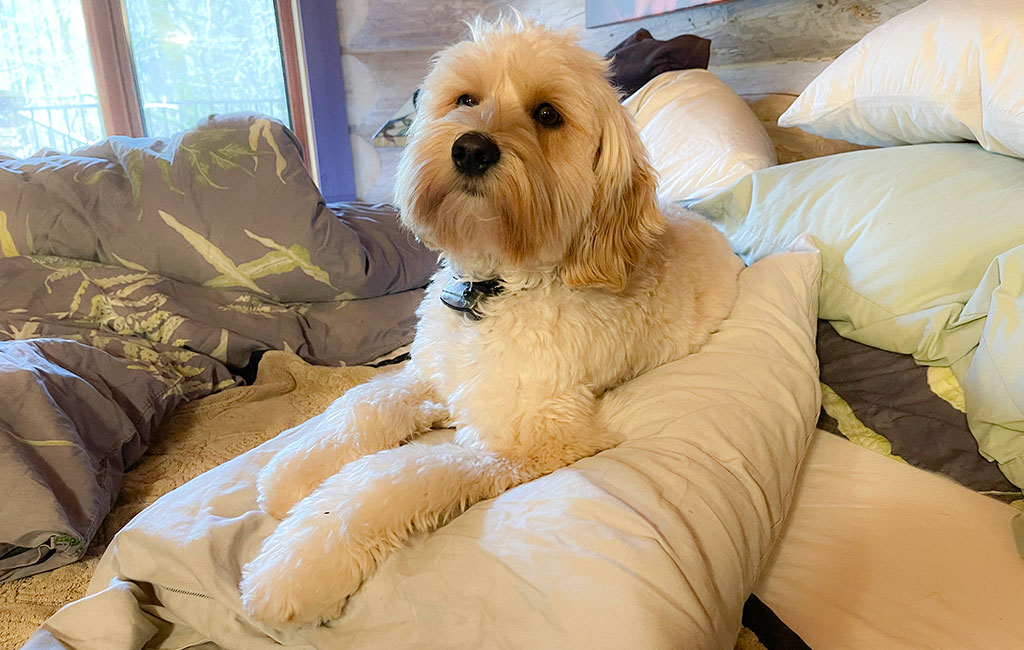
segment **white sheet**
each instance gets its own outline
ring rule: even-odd
[[[896,462],[820,430],[816,434],[801,474],[793,507],[781,538],[754,593],[815,650],[921,650],[998,650],[1024,647],[1024,561],[1017,553],[1009,528],[1017,509],[958,485],[947,478]]]

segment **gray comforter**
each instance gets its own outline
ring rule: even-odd
[[[352,204],[327,206],[301,162],[301,152],[289,131],[275,121],[256,115],[212,117],[189,131],[164,139],[115,137],[72,154],[0,161],[0,495],[0,582],[59,566],[79,558],[118,494],[123,471],[142,456],[156,427],[179,404],[237,383],[265,349],[288,349],[316,364],[363,363],[410,340],[420,292],[434,266],[434,258],[399,227],[389,207]]]

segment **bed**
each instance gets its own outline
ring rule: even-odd
[[[17,648],[54,607],[86,594],[45,621],[25,648],[520,647],[769,648],[1012,648],[1024,640],[1021,493],[1021,348],[1014,333],[1023,314],[1021,178],[1024,171],[1019,82],[1003,74],[1005,60],[1024,59],[1024,18],[1008,25],[1004,2],[989,0],[965,10],[948,0],[930,0],[876,30],[818,75],[795,102],[761,96],[754,110],[786,109],[779,122],[802,131],[765,129],[746,103],[705,69],[660,74],[627,99],[662,177],[662,200],[679,201],[717,223],[747,263],[735,312],[701,353],[656,370],[606,395],[601,409],[605,422],[626,434],[626,443],[474,507],[435,533],[418,538],[363,585],[340,619],[318,628],[274,631],[246,618],[238,603],[237,573],[274,524],[254,506],[254,473],[295,430],[349,387],[393,366],[321,367],[291,350],[265,352],[253,384],[228,388],[177,408],[126,483],[84,561],[0,586],[9,645]],[[927,47],[893,47],[936,32],[988,64],[967,69],[937,53],[914,60],[918,75],[894,51],[931,52]],[[942,86],[943,79],[986,90],[985,102]],[[992,25],[998,25],[1001,58],[992,59]]]

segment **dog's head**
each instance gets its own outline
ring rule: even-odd
[[[621,290],[632,267],[665,225],[656,205],[654,176],[637,131],[605,76],[607,62],[577,45],[573,35],[543,28],[518,16],[494,24],[474,23],[471,38],[440,52],[418,98],[417,111],[399,168],[396,196],[403,222],[427,245],[441,252],[461,268],[483,274],[499,274],[510,269],[552,270],[572,286],[599,286]]]

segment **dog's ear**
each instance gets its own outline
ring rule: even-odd
[[[657,206],[656,193],[656,176],[647,159],[646,153],[635,126],[627,114],[617,102],[605,112],[604,126],[594,164],[596,191],[591,216],[582,226],[562,268],[562,278],[570,287],[598,286],[618,291],[624,288],[630,273],[644,252],[665,228],[664,218]]]

